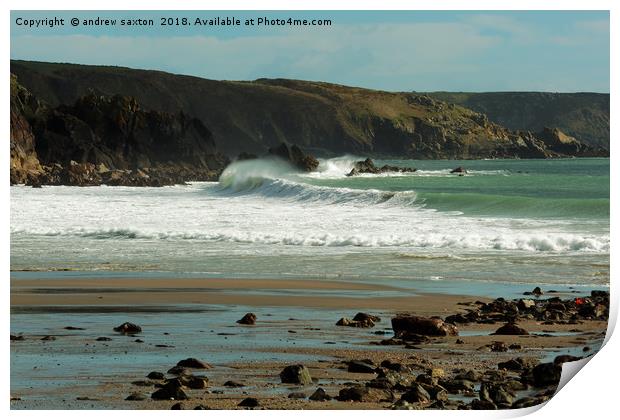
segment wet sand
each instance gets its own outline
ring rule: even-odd
[[[13,409],[65,408],[70,409],[168,409],[177,401],[157,401],[150,398],[156,383],[137,385],[131,382],[145,380],[150,371],[165,372],[182,359],[193,356],[214,366],[207,370],[192,370],[195,375],[205,375],[210,379],[208,388],[187,390],[190,400],[181,402],[189,410],[201,404],[213,409],[233,409],[246,397],[256,397],[263,409],[376,409],[392,407],[394,401],[316,401],[288,398],[290,392],[304,392],[308,398],[319,386],[334,398],[346,386],[366,383],[378,376],[374,373],[347,372],[345,361],[366,359],[376,367],[385,360],[410,366],[410,377],[440,369],[445,377],[451,377],[462,369],[478,372],[497,371],[497,364],[518,357],[544,362],[564,353],[582,357],[597,351],[603,339],[607,323],[603,321],[581,321],[575,324],[545,325],[534,320],[519,322],[531,334],[527,336],[490,336],[500,324],[471,324],[460,327],[459,337],[437,337],[417,346],[377,345],[380,340],[391,337],[390,318],[398,312],[409,312],[425,316],[444,316],[464,311],[474,301],[491,301],[491,297],[426,294],[378,284],[334,281],[288,280],[61,278],[57,279],[11,279],[11,334],[21,334],[25,340],[11,342],[11,392]],[[284,366],[300,362],[308,367],[314,382],[308,385],[281,384],[279,374]],[[352,317],[357,311],[372,311],[383,319],[373,328],[338,327],[334,324],[341,317]],[[143,332],[130,336],[114,333],[111,328],[125,321],[135,322],[143,327]],[[477,389],[469,394],[449,394],[450,409],[477,398]],[[247,311],[258,315],[257,325],[245,326],[234,323]],[[515,348],[503,352],[491,351],[490,346],[498,340]],[[144,395],[143,401],[125,401],[134,391]],[[519,392],[518,397],[540,394],[539,388]],[[232,388],[223,385],[230,380],[243,383],[244,387]],[[53,341],[40,340],[47,335],[55,336]],[[84,329],[67,330],[66,325]]]
[[[183,279],[137,278],[124,279],[116,278],[63,278],[59,279],[11,279],[11,306],[85,305],[143,305],[216,304],[264,307],[279,306],[356,309],[362,308],[379,310],[410,311],[414,307],[417,314],[432,314],[454,312],[459,302],[485,299],[481,297],[457,295],[415,293],[409,290],[378,284],[316,280]]]

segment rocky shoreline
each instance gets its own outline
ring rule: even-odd
[[[328,338],[394,334],[389,338],[369,342],[364,346],[323,345],[315,350],[298,347],[291,343],[281,348],[265,348],[261,350],[275,355],[296,354],[297,362],[242,362],[220,365],[209,360],[208,353],[192,354],[180,350],[185,343],[174,339],[174,327],[170,324],[170,345],[156,344],[178,362],[173,364],[140,366],[133,371],[143,370],[143,377],[118,372],[114,381],[96,385],[92,392],[103,386],[101,394],[84,394],[86,387],[74,399],[76,408],[103,403],[110,407],[148,409],[300,409],[374,408],[397,409],[515,409],[541,404],[552,397],[559,381],[562,363],[577,360],[592,353],[604,335],[609,309],[609,292],[593,291],[588,295],[549,291],[551,297],[541,298],[543,291],[535,289],[532,298],[486,300],[460,303],[458,312],[443,317],[410,313],[394,313],[388,317],[391,328],[383,327],[381,315],[361,312],[350,318],[344,317],[330,326],[291,318],[274,323],[270,314],[248,313],[219,335],[219,340],[256,333],[257,329],[269,328],[272,333],[301,337],[316,330]],[[95,340],[103,351],[121,341],[140,350],[155,338],[146,326],[125,322],[104,332],[70,325],[64,329],[77,334],[103,334]],[[67,336],[47,336],[11,335],[11,351],[18,356],[22,347],[46,342],[45,346],[56,346],[67,340]],[[36,402],[12,390],[12,408],[36,408]],[[572,342],[580,343],[580,355],[569,349]],[[550,350],[557,351],[556,356],[549,358]]]

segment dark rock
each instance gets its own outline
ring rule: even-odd
[[[316,401],[328,401],[332,399],[326,392],[324,389],[319,387],[309,398],[309,400]]]
[[[376,367],[371,364],[364,361],[353,360],[351,361],[345,362],[348,366],[348,372],[357,373],[375,373]]]
[[[10,341],[23,341],[25,338],[21,335],[12,335],[11,333],[10,337]]]
[[[367,321],[371,321],[374,323],[380,322],[381,320],[380,316],[373,315],[366,313],[359,312],[354,316],[353,321],[363,322]]]
[[[374,163],[371,158],[367,158],[366,160],[360,161],[355,162],[352,169],[346,176],[353,176],[361,174],[376,174],[388,172],[415,172],[416,168],[392,166],[390,165],[385,165],[379,168]]]
[[[481,401],[488,401],[493,403],[499,406],[510,406],[514,399],[514,395],[504,388],[505,387],[501,384],[487,382],[483,382],[480,389],[479,394]]]
[[[409,373],[411,372],[411,368],[401,363],[392,362],[389,360],[386,360],[382,361],[380,366],[385,368],[389,370],[401,373]]]
[[[455,168],[450,171],[450,173],[465,174],[467,174],[467,170],[464,168],[460,166],[456,168]]]
[[[309,370],[305,366],[301,365],[291,365],[286,367],[281,371],[280,376],[282,383],[289,383],[305,385],[312,383],[312,379]]]
[[[293,399],[304,399],[306,398],[306,394],[302,392],[293,392],[288,395],[288,398]]]
[[[402,400],[412,403],[425,403],[430,402],[431,398],[428,392],[420,385],[414,384],[409,391],[405,392],[401,397]]]
[[[360,385],[356,385],[348,388],[341,389],[337,398],[340,401],[371,402],[392,401],[393,399],[391,392],[379,389],[366,387]]]
[[[236,321],[238,324],[247,325],[255,325],[257,318],[255,314],[251,313],[246,313],[240,320]]]
[[[190,375],[191,373],[192,372],[188,369],[184,367],[178,366],[174,366],[167,371],[167,373],[175,375]]]
[[[71,326],[67,326],[63,328],[66,330],[85,330],[85,328]]]
[[[142,328],[139,326],[135,324],[127,322],[124,323],[114,328],[113,330],[120,333],[125,334],[134,334],[142,332]]]
[[[491,351],[494,352],[506,352],[508,351],[508,347],[505,343],[495,341],[497,342],[493,342],[490,346]]]
[[[553,385],[557,385],[560,380],[562,368],[561,369],[561,364],[551,363],[544,363],[538,365],[533,368],[532,373],[535,385],[540,387],[544,386]]]
[[[194,407],[194,410],[211,410],[211,408],[205,405],[201,404]]]
[[[125,400],[130,401],[142,401],[147,399],[147,396],[141,393],[135,392],[126,397]]]
[[[280,157],[282,159],[288,162],[298,169],[306,172],[310,172],[316,170],[319,164],[318,160],[313,156],[307,155],[296,145],[294,145],[289,148],[285,143],[281,143],[279,146],[268,149],[269,154]]]
[[[184,405],[181,402],[173,404],[170,408],[170,410],[183,410],[185,409]]]
[[[55,336],[47,335],[41,338],[42,341],[52,341],[56,340],[56,337]]]
[[[229,387],[235,387],[233,388],[241,387],[245,387],[245,384],[238,382],[229,380],[224,383],[224,386]]]
[[[496,410],[497,406],[493,403],[489,401],[485,400],[474,399],[470,402],[470,406],[472,410]]]
[[[109,337],[99,337],[95,340],[98,341],[111,341],[113,340]]]
[[[562,364],[567,362],[571,362],[580,360],[583,358],[579,357],[570,355],[559,355],[554,359],[553,363],[558,364]]]
[[[529,335],[529,332],[524,329],[513,323],[507,323],[498,329],[493,333],[490,335]]]
[[[258,400],[257,399],[252,397],[248,397],[241,401],[238,405],[240,407],[254,408],[259,406],[260,405]]]
[[[458,394],[470,392],[474,391],[475,384],[471,381],[466,379],[450,379],[446,380],[440,380],[439,384],[449,391],[450,393],[454,394]]]
[[[176,365],[178,367],[186,368],[205,369],[209,369],[213,366],[203,361],[199,360],[195,358],[187,358],[189,359],[184,359],[179,361]],[[171,373],[170,370],[169,373]]]
[[[181,382],[177,379],[173,379],[168,381],[159,389],[153,393],[152,392],[151,398],[155,400],[184,400],[188,399],[188,397],[184,390],[185,388]]]
[[[342,326],[362,328],[371,328],[375,326],[375,324],[373,320],[369,318],[361,321],[352,320],[348,318],[344,317],[337,321],[336,325],[338,326]]]
[[[454,336],[458,335],[458,330],[456,326],[445,322],[439,318],[428,318],[411,315],[399,315],[391,319],[393,329],[397,338],[404,338],[412,334],[431,336]]]
[[[151,371],[147,376],[147,378],[157,380],[161,380],[165,379],[165,377],[164,373],[155,371]]]
[[[208,387],[209,381],[207,377],[203,376],[186,375],[178,376],[178,379],[182,385],[186,386],[191,389],[203,389]]]

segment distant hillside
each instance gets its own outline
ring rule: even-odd
[[[440,100],[461,105],[478,112],[486,114],[490,120],[513,130],[521,129],[537,132],[546,127],[556,127],[584,143],[609,150],[610,138],[610,95],[597,93],[563,93],[517,92],[465,93],[449,92],[433,92],[427,94]]]
[[[532,133],[514,132],[489,121],[485,115],[454,104],[449,104],[423,95],[408,93],[394,93],[316,82],[278,79],[274,80],[262,79],[251,82],[216,81],[155,71],[137,70],[127,68],[18,61],[11,61],[11,71],[28,91],[51,106],[73,106],[80,98],[90,95],[134,97],[143,109],[175,114],[181,113],[199,119],[213,136],[217,150],[232,157],[241,152],[260,154],[282,143],[297,144],[306,150],[321,154],[356,153],[426,159],[459,158],[520,157],[541,158],[568,155],[591,156],[599,153],[568,137],[559,138],[552,129],[539,137]]]

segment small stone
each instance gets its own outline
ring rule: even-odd
[[[257,318],[255,314],[251,313],[246,313],[240,320],[236,321],[238,324],[247,325],[255,325]]]
[[[133,334],[142,332],[142,328],[139,326],[135,324],[128,322],[126,322],[114,328],[113,329],[113,330],[122,334]]]

